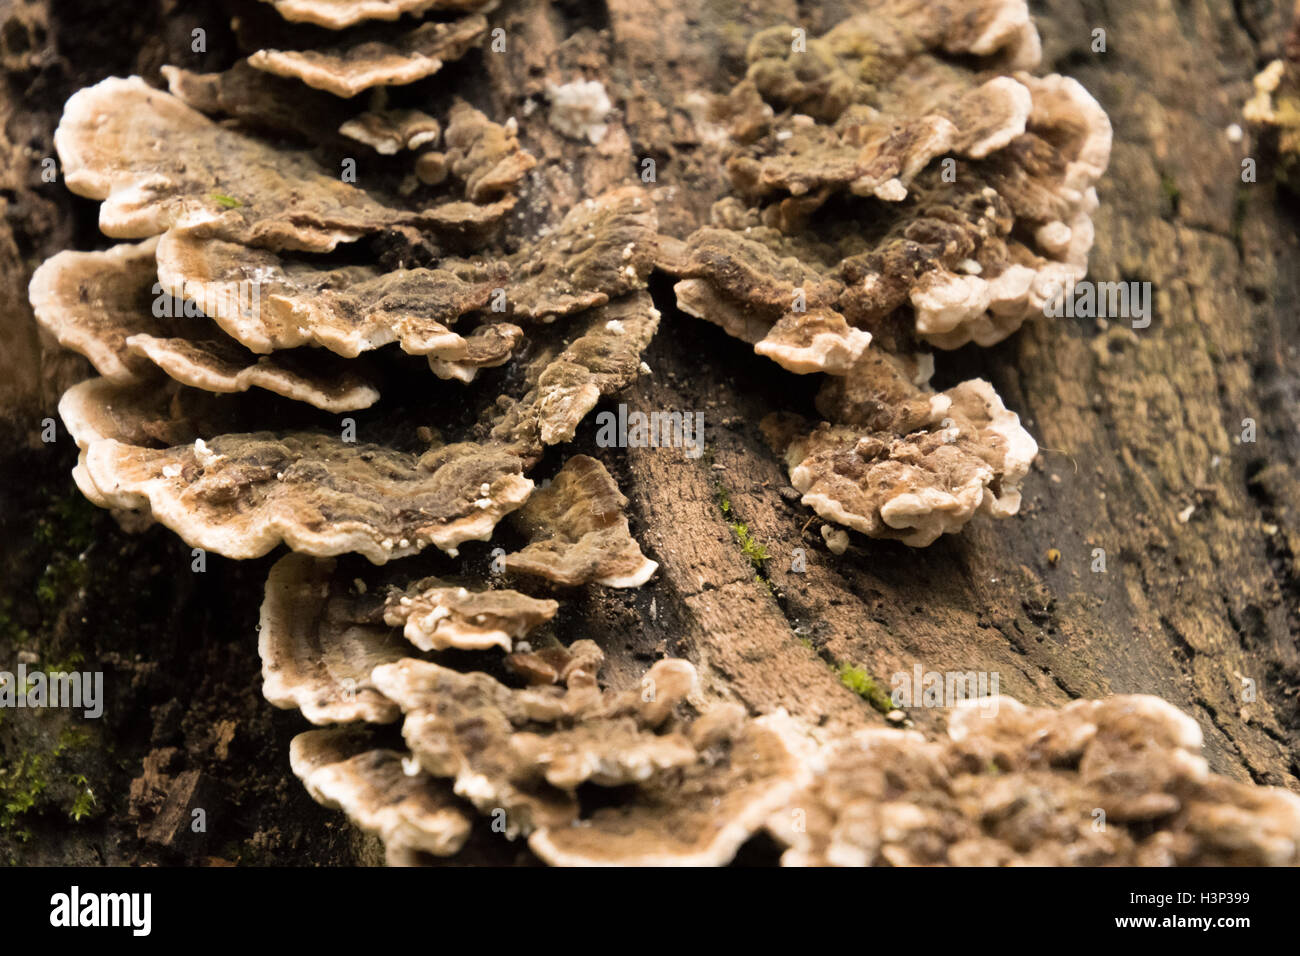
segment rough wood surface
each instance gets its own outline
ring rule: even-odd
[[[671,306],[670,284],[652,286],[665,319],[646,359],[654,372],[621,399],[633,407],[704,411],[710,452],[697,460],[666,450],[573,448],[602,458],[632,502],[633,533],[662,570],[638,593],[585,592],[565,620],[571,635],[597,638],[609,653],[608,676],[629,681],[659,652],[682,654],[698,664],[708,696],[740,700],[756,712],[781,707],[830,729],[883,722],[882,716],[840,682],[837,665],[859,666],[885,688],[894,671],[997,671],[1002,692],[1035,704],[1120,693],[1156,693],[1198,719],[1214,770],[1300,790],[1300,569],[1298,383],[1300,260],[1295,201],[1274,188],[1268,143],[1229,138],[1256,70],[1279,53],[1289,12],[1275,1],[1049,0],[1033,4],[1045,45],[1044,68],[1076,76],[1104,105],[1116,130],[1110,171],[1102,183],[1091,278],[1152,282],[1155,321],[1142,331],[1072,319],[1036,320],[1000,347],[940,354],[937,386],[985,375],[1044,447],[1018,518],[978,522],[922,551],[857,537],[842,557],[828,552],[809,510],[781,494],[787,479],[756,423],[773,408],[810,406],[812,388]],[[163,61],[212,70],[230,58],[218,43],[202,56],[188,52],[190,25],[220,18],[222,4],[149,2],[125,25],[115,3],[0,0],[0,155],[0,309],[4,571],[0,669],[21,651],[66,658],[74,649],[120,676],[117,715],[95,729],[114,754],[84,758],[101,796],[101,812],[74,826],[58,802],[26,821],[35,842],[0,831],[0,856],[55,862],[174,859],[136,841],[127,784],[159,746],[180,748],[171,773],[202,772],[229,785],[231,806],[195,857],[290,862],[374,861],[374,851],[302,795],[287,769],[287,740],[301,725],[259,701],[254,623],[268,561],[217,564],[216,572],[158,585],[156,568],[186,568],[189,551],[158,530],[130,539],[97,514],[82,587],[65,607],[43,608],[34,593],[58,551],[35,537],[43,521],[59,529],[58,502],[72,498],[70,440],[44,446],[38,434],[61,389],[84,374],[84,365],[38,339],[24,293],[32,268],[61,248],[100,246],[92,206],[39,179],[63,99],[104,75],[153,74]],[[720,88],[736,76],[747,37],[771,23],[800,22],[814,32],[837,22],[853,2],[618,0],[581,5],[516,0],[494,16],[512,37],[509,56],[485,56],[484,106],[519,118],[522,139],[543,161],[547,201],[559,209],[635,176],[642,157],[657,160],[656,196],[665,232],[684,236],[706,213],[722,175],[697,147],[689,118],[666,106],[693,88]],[[603,79],[618,107],[599,149],[577,149],[524,104],[577,74]],[[156,604],[127,618],[136,627],[121,646],[95,597],[149,582]],[[47,743],[51,728],[0,722],[0,756],[10,763]],[[735,537],[736,521],[773,556],[756,569]],[[518,850],[472,843],[481,859],[514,859]],[[1241,160],[1258,159],[1258,183],[1242,183]],[[1106,29],[1107,52],[1091,52],[1092,30]],[[1246,418],[1258,423],[1256,442],[1239,441]],[[790,571],[794,549],[806,552],[807,573]],[[1257,682],[1258,699],[1242,702],[1243,678]],[[223,720],[236,724],[226,743],[211,729]],[[1096,548],[1105,549],[1106,573],[1092,571]]]

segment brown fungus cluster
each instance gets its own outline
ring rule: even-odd
[[[508,252],[492,238],[535,159],[521,147],[512,124],[494,124],[481,112],[457,100],[442,123],[422,113],[373,110],[342,124],[342,131],[387,152],[386,128],[406,147],[440,145],[441,186],[421,209],[329,173],[311,153],[284,148],[260,136],[284,111],[284,83],[243,64],[207,77],[168,69],[172,96],[137,79],[109,79],[71,98],[55,137],[68,185],[76,193],[101,200],[100,227],[111,237],[144,240],[98,253],[63,253],[41,266],[30,293],[40,321],[62,343],[85,354],[105,379],[70,391],[61,408],[82,453],[76,476],[89,497],[138,523],[157,519],[195,546],[236,558],[256,557],[281,543],[322,557],[356,551],[379,563],[433,546],[452,553],[466,540],[486,540],[502,517],[524,504],[534,484],[525,475],[548,445],[572,439],[577,424],[601,397],[631,382],[659,316],[641,290],[655,257],[654,209],[635,186],[596,197]],[[268,431],[255,403],[214,404],[189,392],[236,393],[257,387],[334,414],[365,409],[381,399],[371,365],[348,361],[393,343],[424,360],[439,378],[465,383],[507,362],[528,342],[527,395],[484,409],[485,420],[461,441],[445,440],[438,417],[416,423],[434,436],[422,448],[369,442],[318,427]],[[451,23],[426,23],[408,34],[454,36],[457,56],[480,37],[486,22],[476,12]],[[424,250],[410,266],[381,256],[321,257],[344,246],[377,244]],[[377,80],[358,57],[344,57],[351,82],[398,82],[399,70]],[[387,16],[381,3],[343,15],[344,20]],[[574,321],[529,334],[522,326],[559,317]],[[305,51],[297,62],[319,67],[329,59],[322,51]],[[617,342],[604,343],[600,324],[626,329]],[[424,48],[391,54],[407,62],[428,56]],[[247,65],[264,67],[268,58],[254,53]]]
[[[590,640],[515,649],[504,661],[524,685],[518,688],[436,652],[447,647],[478,648],[498,643],[508,651],[523,635],[540,642],[555,607],[509,590],[474,591],[450,582],[422,580],[400,585],[350,580],[331,562],[292,554],[277,564],[267,585],[260,635],[266,697],[279,706],[298,706],[314,723],[401,725],[401,745],[357,730],[314,731],[296,738],[294,754],[323,750],[331,759],[294,760],[294,768],[316,798],[346,810],[362,828],[380,833],[394,862],[416,862],[409,851],[444,852],[375,822],[367,799],[339,794],[367,793],[368,782],[391,765],[405,766],[421,808],[435,807],[439,821],[455,805],[469,818],[477,811],[494,830],[527,838],[534,852],[551,863],[722,864],[814,776],[797,751],[805,744],[784,714],[752,719],[737,705],[720,705],[692,718],[688,701],[698,691],[695,667],[682,659],[661,659],[625,690],[604,689],[597,680],[605,654]],[[576,794],[586,783],[627,795],[627,801],[586,814]],[[342,790],[323,794],[316,775],[319,765],[345,763],[353,765],[330,775]],[[403,651],[395,627],[402,626],[410,645]],[[406,790],[395,788],[394,800],[406,804]]]
[[[950,713],[947,738],[932,741],[913,731],[872,728],[840,741],[818,755],[815,783],[767,822],[774,837],[787,846],[782,862],[787,865],[867,866],[872,865],[1045,866],[1296,865],[1300,860],[1300,798],[1281,788],[1254,787],[1211,774],[1201,754],[1202,734],[1196,722],[1157,697],[1119,695],[1103,701],[1078,700],[1061,708],[1029,708],[1006,696],[968,701]]]
[[[1086,269],[1096,191],[1111,145],[1107,116],[1074,80],[1035,76],[1040,44],[1024,0],[874,0],[820,37],[776,26],[751,38],[740,82],[674,104],[695,148],[726,175],[703,222],[629,174],[553,169],[545,138],[559,132],[589,160],[631,145],[601,80],[536,71],[525,109],[499,123],[469,89],[414,96],[488,37],[496,0],[265,0],[265,20],[236,26],[243,57],[217,74],[164,67],[165,91],[140,78],[108,79],[69,100],[55,139],[68,188],[100,203],[99,226],[118,246],[54,256],[32,278],[30,297],[40,325],[100,373],[65,393],[59,411],[78,446],[77,487],[132,531],[161,522],[194,547],[241,559],[288,547],[269,571],[258,632],[265,698],[318,726],[293,739],[289,762],[311,795],[377,836],[396,865],[455,855],[481,820],[550,864],[725,865],[758,833],[784,847],[784,864],[1296,862],[1300,822],[1294,798],[1209,776],[1190,720],[1151,698],[1118,698],[1035,711],[1003,697],[951,715],[947,739],[881,729],[849,736],[802,725],[781,710],[760,716],[701,687],[695,665],[660,648],[653,662],[606,661],[608,649],[570,635],[565,606],[582,587],[641,588],[659,568],[635,540],[628,501],[601,460],[565,451],[598,403],[633,386],[662,318],[648,281],[656,268],[670,277],[677,309],[715,324],[787,373],[823,375],[814,420],[778,408],[761,424],[807,506],[840,527],[921,547],[979,515],[1013,516],[1037,445],[985,380],[932,390],[933,349],[998,343]],[[329,163],[342,149],[389,172],[348,177]],[[500,543],[490,562],[450,561],[470,541]],[[824,528],[836,555],[846,552],[847,533]],[[547,187],[589,173],[591,190]],[[551,103],[544,125],[526,118],[542,100]],[[1115,823],[1099,837],[1094,809]]]
[[[1023,0],[966,0],[928,4],[883,0],[815,38],[794,27],[770,27],[749,42],[746,77],[714,103],[713,119],[727,131],[725,166],[735,194],[714,204],[710,224],[660,246],[660,267],[679,278],[675,288],[678,309],[718,325],[792,373],[827,375],[818,403],[821,424],[776,416],[767,431],[787,461],[792,484],[821,517],[865,534],[923,547],[982,512],[1002,517],[1018,511],[1020,486],[1038,447],[988,384],[976,379],[937,395],[926,387],[934,359],[925,349],[996,344],[1085,274],[1098,180],[1107,165],[1112,134],[1106,114],[1076,81],[1060,76],[1034,77],[1040,43]]]
[[[352,723],[336,730],[307,732],[294,741],[294,755],[321,750],[330,760],[294,760],[294,768],[317,799],[342,808],[363,828],[380,834],[394,863],[454,852],[440,836],[450,830],[463,844],[475,815],[495,831],[526,838],[534,854],[555,865],[725,865],[751,837],[765,833],[782,848],[784,865],[1294,865],[1300,861],[1300,799],[1282,789],[1250,786],[1211,774],[1202,755],[1202,732],[1192,719],[1155,697],[1129,696],[1032,709],[1008,697],[972,699],[949,712],[947,737],[931,738],[914,731],[871,729],[825,739],[781,712],[754,719],[737,703],[696,709],[696,669],[685,660],[666,658],[617,691],[599,683],[604,653],[591,640],[516,649],[504,659],[520,688],[456,659],[400,649],[384,624],[436,612],[442,591],[425,581],[384,590],[341,575],[330,563],[294,555],[278,564],[268,585],[261,635],[267,695],[284,707],[310,701],[317,722]],[[536,609],[509,591],[478,604],[479,594],[463,591],[453,600],[484,611],[483,624],[546,640]],[[411,833],[379,821],[366,794],[386,774],[397,818],[415,814]],[[586,785],[608,789],[611,798],[585,811],[576,791]],[[338,790],[322,793],[316,767],[351,762],[328,776]],[[293,646],[312,647],[313,670],[285,666],[304,653]],[[400,722],[401,741],[381,733],[381,725]]]

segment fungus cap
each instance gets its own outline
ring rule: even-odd
[[[457,60],[478,42],[488,25],[481,15],[475,14],[449,23],[425,23],[389,40],[371,40],[355,43],[345,41],[310,50],[259,49],[247,59],[253,68],[286,77],[298,79],[310,87],[323,90],[343,98],[350,98],[372,87],[409,84],[439,72],[446,62]]]

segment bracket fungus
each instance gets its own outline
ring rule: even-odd
[[[405,637],[420,650],[440,650],[450,648],[478,650],[496,647],[509,651],[514,641],[525,637],[556,614],[560,605],[554,600],[539,600],[509,589],[475,591],[434,578],[426,578],[388,596],[384,611],[384,621],[391,626],[402,626]]]
[[[260,615],[258,647],[263,669],[263,696],[278,708],[297,708],[313,725],[354,722],[388,723],[398,719],[401,710],[379,692],[369,678],[374,667],[402,659],[409,648],[374,619],[373,602],[334,585],[335,562],[293,553],[277,561],[269,573]]]
[[[228,69],[215,73],[204,74],[169,65],[160,68],[170,93],[188,106],[211,117],[229,118],[250,129],[278,136],[294,134],[309,142],[321,142],[342,131],[341,127],[362,117],[354,116],[356,108],[324,91],[307,90],[297,81],[256,70],[245,60],[239,60]]]
[[[806,744],[785,714],[752,720],[739,705],[718,705],[691,721],[681,709],[699,689],[695,668],[682,659],[663,659],[649,668],[637,684],[625,690],[604,690],[596,682],[604,654],[591,640],[511,654],[512,670],[531,675],[524,689],[513,689],[491,676],[412,657],[392,659],[394,632],[381,624],[401,626],[423,611],[427,580],[383,593],[368,586],[347,586],[346,574],[331,563],[293,555],[279,562],[268,581],[261,642],[269,697],[281,706],[311,707],[317,722],[388,723],[400,714],[407,755],[385,747],[359,729],[316,732],[296,738],[294,768],[318,801],[343,808],[362,828],[378,832],[394,862],[408,862],[410,838],[376,823],[371,805],[372,784],[402,765],[414,779],[388,783],[396,807],[415,795],[431,812],[471,805],[510,835],[528,835],[533,851],[549,863],[724,864],[779,806],[813,781]],[[627,801],[585,815],[575,792],[586,784],[629,795]],[[322,786],[317,767],[350,764],[325,776],[335,787]]]
[[[1281,788],[1253,787],[1210,774],[1200,753],[1203,738],[1196,722],[1156,697],[1119,695],[1102,701],[1078,700],[1059,709],[1027,707],[1007,697],[970,700],[950,713],[948,739],[930,740],[915,731],[869,729],[836,743],[820,755],[815,783],[767,822],[772,836],[788,846],[781,861],[786,865],[1144,865],[1295,865],[1300,859],[1300,800]]]
[[[357,188],[329,175],[308,155],[281,150],[241,132],[221,126],[179,100],[134,78],[111,78],[72,95],[54,137],[69,190],[102,202],[99,221],[102,232],[116,238],[145,238],[177,227],[197,235],[270,248],[325,252],[367,234],[420,220],[418,214],[385,206]]]
[[[504,562],[508,570],[539,576],[564,586],[593,582],[612,587],[639,587],[647,581],[659,565],[645,557],[630,533],[624,510],[628,503],[605,468],[596,460],[582,455],[571,457],[547,487],[535,493],[516,516],[531,542],[520,551],[505,555]]]
[[[735,195],[713,204],[711,221],[681,240],[661,241],[657,263],[674,277],[678,309],[709,321],[793,373],[827,375],[817,407],[828,419],[816,425],[778,414],[768,420],[769,439],[786,458],[793,486],[821,517],[873,537],[890,537],[918,547],[961,528],[979,511],[1002,518],[1019,510],[1019,489],[1038,447],[986,381],[973,380],[934,396],[904,370],[926,346],[994,345],[1085,273],[1098,180],[1107,165],[1111,140],[1109,119],[1078,82],[1060,76],[1034,77],[1040,45],[1023,0],[944,2],[927,7],[885,0],[800,47],[786,28],[773,27],[751,40],[746,77],[715,105],[733,140],[720,146]]]
[[[382,691],[404,708],[403,736],[422,769],[433,776],[452,779],[454,791],[484,812],[499,807],[505,810],[507,833],[530,832],[540,827],[566,826],[578,818],[579,808],[573,790],[588,779],[608,787],[642,780],[656,772],[694,760],[694,749],[681,735],[655,733],[664,702],[650,710],[640,705],[638,691],[609,695],[596,688],[594,674],[584,670],[571,671],[566,689],[554,686],[513,690],[484,673],[463,673],[429,662],[409,659],[376,668],[372,676]]]
[[[481,650],[499,646],[509,652],[513,640],[528,636],[552,618],[559,608],[556,601],[534,599],[513,590],[475,590],[437,579],[374,581],[345,570],[337,561],[290,553],[275,563],[268,576],[260,615],[258,647],[263,669],[263,696],[278,708],[297,708],[312,724],[390,723],[402,716],[399,707],[381,692],[370,676],[378,665],[397,662],[420,650]]]
[[[39,322],[63,345],[84,354],[106,379],[117,384],[142,384],[164,373],[175,381],[213,392],[234,392],[256,387],[330,411],[340,412],[366,408],[379,399],[379,392],[352,369],[319,356],[298,354],[259,359],[235,342],[221,339],[219,331],[198,311],[189,314],[158,295],[157,238],[138,243],[118,245],[102,252],[57,254],[36,270],[28,292]],[[251,315],[258,306],[236,292],[230,296],[229,311]]]
[[[416,150],[426,145],[437,144],[443,130],[436,119],[420,111],[405,109],[401,110],[370,110],[344,122],[337,128],[340,134],[370,146],[380,155],[392,155],[404,149]]]
[[[612,189],[573,207],[551,233],[507,260],[511,275],[516,278],[508,297],[509,315],[546,322],[605,303],[643,288],[656,259],[657,217],[646,192],[636,186]]]
[[[512,122],[503,125],[492,122],[485,114],[460,100],[450,110],[445,135],[446,161],[449,172],[465,183],[465,197],[474,202],[490,201],[515,190],[529,170],[536,166],[536,159],[519,145],[516,125]]]
[[[461,317],[488,304],[492,289],[490,281],[466,281],[455,272],[444,268],[421,268],[388,272],[366,265],[323,268],[238,244],[168,232],[158,244],[157,273],[162,288],[176,296],[199,304],[228,335],[253,351],[262,353],[314,344],[348,358],[397,341],[406,353],[461,358],[467,350],[463,339],[450,329]],[[256,289],[257,308],[246,308],[231,291],[246,288]]]
[[[323,805],[343,810],[362,830],[377,834],[386,847],[388,862],[397,865],[418,862],[420,853],[448,857],[458,852],[469,837],[471,821],[458,802],[425,774],[408,774],[405,754],[375,745],[365,732],[352,729],[311,730],[295,737],[290,744],[290,766],[299,778],[313,798]]]
[[[266,578],[258,641],[265,698],[319,727],[293,738],[290,765],[312,796],[380,838],[393,864],[460,852],[478,815],[552,865],[726,865],[757,834],[778,841],[786,865],[1175,862],[1296,863],[1300,841],[1296,798],[1209,775],[1194,722],[1153,698],[1123,697],[1031,709],[1003,697],[949,714],[947,736],[819,723],[727,686],[732,663],[664,616],[647,589],[651,644],[601,645],[586,635],[594,620],[641,612],[632,595],[597,590],[648,586],[673,542],[643,552],[629,521],[649,513],[586,420],[601,402],[635,387],[668,307],[714,324],[770,362],[772,409],[760,426],[833,554],[852,562],[847,530],[923,548],[976,516],[1014,516],[1038,445],[983,377],[933,389],[934,351],[999,343],[1087,269],[1098,180],[1110,158],[1110,120],[1075,80],[1037,74],[1041,45],[1024,0],[875,0],[798,49],[785,25],[758,30],[735,61],[743,70],[673,105],[673,144],[691,144],[680,183],[649,189],[620,154],[649,141],[629,84],[588,56],[528,60],[506,98],[471,89],[495,0],[271,0],[251,5],[278,28],[234,30],[243,57],[208,75],[167,66],[167,93],[138,77],[106,79],[69,99],[55,139],[68,189],[98,201],[102,233],[125,242],[97,252],[62,251],[38,268],[28,290],[39,324],[100,374],[65,391],[58,409],[78,448],[77,487],[132,531],[160,522],[193,547],[242,560],[283,548]],[[338,146],[366,146],[364,186],[320,159]],[[790,375],[821,376],[805,416],[780,401]],[[1092,833],[1090,809],[1101,807],[1117,827]],[[711,596],[677,593],[687,614]],[[493,117],[505,102],[523,105],[517,117]]]
[[[720,866],[730,862],[742,844],[762,828],[766,819],[803,787],[811,774],[791,743],[792,730],[784,713],[777,713],[739,723],[708,742],[699,758],[676,773],[655,777],[625,802],[597,811],[579,826],[542,828],[529,837],[529,847],[551,865]]]
[[[273,5],[278,13],[288,21],[311,24],[329,29],[339,30],[368,21],[394,21],[405,15],[419,15],[430,12],[484,12],[493,8],[498,0],[262,0]]]
[[[1251,786],[1212,775],[1200,753],[1203,738],[1197,723],[1159,699],[1139,695],[1077,701],[1060,708],[1029,708],[1008,697],[972,699],[949,711],[946,739],[911,731],[872,729],[822,740],[783,712],[752,719],[739,704],[711,704],[692,720],[684,710],[699,691],[695,669],[684,660],[662,659],[628,690],[604,690],[596,683],[604,655],[591,640],[512,654],[508,661],[528,686],[515,690],[490,675],[409,657],[398,658],[375,614],[386,600],[370,588],[345,589],[344,575],[322,562],[294,556],[280,564],[301,564],[288,578],[308,583],[293,601],[315,635],[290,653],[309,660],[347,662],[333,671],[334,685],[359,662],[377,663],[368,679],[345,685],[362,694],[381,693],[386,707],[334,718],[386,722],[400,717],[407,753],[381,744],[358,728],[300,736],[324,754],[313,766],[355,761],[333,792],[295,767],[317,800],[344,808],[362,827],[380,832],[393,862],[411,862],[407,838],[375,825],[368,809],[339,797],[402,766],[409,780],[385,783],[396,807],[409,791],[432,811],[490,815],[495,829],[527,837],[532,852],[553,865],[726,865],[748,839],[764,831],[785,848],[783,865],[1294,865],[1300,858],[1300,801],[1282,789]],[[586,812],[574,796],[582,785],[608,788],[610,797]],[[267,601],[278,600],[281,573],[272,572]],[[1093,826],[1100,810],[1111,826]]]
[[[95,503],[121,511],[146,515],[172,529],[191,545],[234,558],[258,557],[282,542],[303,553],[326,557],[355,551],[378,563],[418,552],[430,544],[451,552],[465,541],[486,539],[502,516],[523,504],[532,488],[519,455],[498,444],[454,443],[417,455],[382,446],[352,443],[320,432],[297,432],[279,436],[269,432],[217,433],[208,431],[192,416],[167,410],[165,395],[146,395],[92,380],[68,390],[59,406],[62,417],[82,450],[77,482]],[[111,418],[100,410],[101,403],[114,409]],[[184,434],[184,444],[166,443]]]
[[[215,393],[241,392],[256,387],[333,412],[344,412],[367,408],[379,399],[378,391],[353,372],[333,362],[334,374],[328,376],[316,360],[304,361],[287,356],[256,356],[229,340],[192,340],[184,338],[163,338],[137,333],[127,338],[126,347],[131,354],[144,357],[174,380],[183,384]]]
[[[830,419],[814,426],[794,415],[774,414],[763,422],[769,441],[784,456],[793,486],[821,517],[872,537],[895,538],[916,548],[932,544],[941,534],[957,532],[979,512],[999,518],[1014,515],[1020,507],[1020,486],[1037,454],[1038,446],[985,380],[969,380],[941,393],[931,393],[908,378],[903,364],[882,353],[863,358],[846,376],[828,379],[818,396],[818,409]]]
[[[379,393],[347,365],[310,353],[321,347],[346,360],[393,343],[426,359],[438,376],[472,382],[479,370],[507,363],[525,335],[516,324],[479,319],[463,337],[450,327],[480,312],[503,286],[520,316],[567,314],[609,303],[643,287],[653,253],[654,217],[636,190],[624,190],[580,207],[559,228],[510,254],[475,261],[445,258],[414,268],[320,262],[311,256],[379,232],[423,229],[476,244],[514,203],[512,194],[535,161],[519,144],[512,125],[500,126],[462,102],[452,106],[445,131],[448,169],[465,194],[421,212],[402,210],[323,173],[312,159],[210,119],[176,98],[134,79],[106,81],[70,99],[56,137],[70,189],[103,201],[100,223],[107,234],[149,239],[108,253],[67,253],[44,265],[32,287],[33,302],[62,341],[88,352],[113,382],[134,383],[158,369],[191,388],[213,393],[241,392],[254,385],[335,413],[373,406]],[[159,520],[191,543],[231,557],[255,557],[283,542],[308,555],[329,556],[356,550],[377,563],[416,553],[431,543],[453,554],[463,541],[487,538],[502,516],[522,504],[533,487],[522,471],[539,457],[538,444],[571,439],[577,423],[600,396],[626,384],[655,325],[641,321],[619,357],[593,367],[579,335],[558,367],[543,369],[532,400],[539,435],[516,441],[439,443],[422,454],[305,429],[260,433],[237,426],[257,420],[251,406],[229,406],[219,426],[205,431],[176,411],[121,398],[128,409],[169,423],[167,434],[185,434],[185,444],[169,446],[163,434],[126,426],[109,435],[86,425],[97,415],[83,403],[118,398],[99,386],[69,393],[64,408],[82,451],[77,478],[93,499],[136,521]],[[208,109],[248,120],[261,117],[255,79],[238,69],[212,78],[170,70],[169,82]],[[426,23],[413,31],[463,52],[482,35],[485,21],[477,13],[450,24]],[[142,287],[181,300],[196,329],[148,320]],[[581,397],[558,399],[558,389],[576,376]],[[417,116],[419,131],[437,137],[437,120]]]
[[[749,73],[720,107],[736,139],[726,163],[734,187],[756,212],[739,233],[725,218],[687,238],[685,250],[663,259],[664,268],[683,278],[677,288],[679,308],[717,323],[742,340],[758,344],[779,319],[785,324],[761,353],[783,362],[782,339],[813,337],[828,320],[872,332],[896,310],[911,308],[915,336],[941,348],[993,344],[1010,334],[1065,286],[1083,276],[1092,239],[1091,213],[1096,207],[1095,183],[1107,166],[1112,133],[1106,115],[1077,82],[1060,76],[1034,77],[1039,43],[1023,0],[939,3],[921,17],[917,4],[882,1],[793,52],[788,28],[772,27],[749,44]],[[843,373],[845,360],[809,366],[801,354],[787,368]],[[806,234],[812,216],[823,219],[817,241]],[[960,66],[951,56],[960,51],[973,59]]]
[[[165,333],[169,325],[153,315],[148,294],[158,279],[155,261],[156,237],[136,245],[122,244],[101,252],[64,251],[55,255],[37,268],[29,285],[29,299],[38,322],[62,346],[82,353],[107,380],[119,384],[136,384],[148,377],[151,364],[147,356],[132,353],[127,347],[127,339],[134,334]]]
[[[483,16],[474,15],[449,23],[425,23],[407,32],[382,40],[345,40],[316,49],[300,50],[262,49],[252,54],[248,61],[253,68],[278,75],[297,79],[313,88],[324,90],[340,97],[349,98],[373,87],[408,84],[437,73],[446,62],[457,60],[475,45],[488,26]]]

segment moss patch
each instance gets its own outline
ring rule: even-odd
[[[864,669],[842,662],[836,670],[843,685],[860,696],[879,712],[888,713],[895,709],[890,696],[874,680]]]
[[[1176,217],[1179,213],[1181,198],[1181,191],[1173,177],[1161,170],[1160,177],[1160,187],[1161,193],[1167,205],[1166,212],[1169,217]]]
[[[754,568],[756,580],[772,591],[771,586],[764,575],[765,563],[772,558],[765,545],[755,540],[751,534],[746,523],[734,520],[729,490],[720,482],[715,484],[715,498],[721,511],[739,544],[742,552]]]
[[[0,831],[11,830],[14,838],[25,843],[30,837],[30,831],[18,826],[23,816],[35,807],[48,786],[48,779],[45,773],[46,758],[40,754],[22,753],[12,765],[0,769]]]

